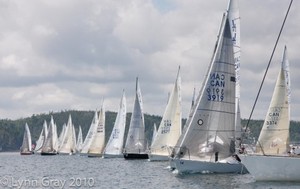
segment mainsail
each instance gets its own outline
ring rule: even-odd
[[[95,111],[93,119],[88,132],[86,136],[80,153],[83,155],[83,154],[87,154],[90,147],[92,141],[97,129],[98,123],[98,116],[97,111]]]
[[[126,121],[126,101],[125,92],[123,89],[123,92],[119,106],[117,115],[112,132],[109,139],[104,152],[104,156],[108,157],[109,156],[120,156],[122,155],[124,140],[125,129]]]
[[[81,126],[79,125],[78,135],[76,145],[76,151],[79,152],[81,151],[83,143],[83,139]]]
[[[180,67],[179,67],[174,87],[171,93],[164,113],[160,124],[154,141],[151,146],[150,152],[151,156],[149,154],[150,160],[155,160],[155,156],[163,156],[167,158],[164,160],[168,160],[168,156],[170,155],[170,147],[174,147],[175,146],[178,139],[181,134],[181,116],[182,118],[181,111],[181,86]]]
[[[91,156],[101,156],[104,148],[105,146],[105,115],[104,102],[102,102],[102,105],[100,109],[99,114],[96,130],[92,138],[91,144],[88,150],[88,155]]]
[[[46,120],[44,120],[44,122],[42,130],[38,139],[36,142],[35,152],[36,151],[38,153],[40,153],[43,145],[46,139],[48,131],[47,124]]]
[[[256,149],[256,153],[261,153],[266,155],[285,154],[289,151],[289,138],[290,116],[290,95],[291,93],[290,86],[289,63],[287,57],[287,51],[285,46],[283,56],[283,60],[281,64],[281,68],[278,76],[273,94],[269,108],[260,134],[257,142]]]
[[[65,130],[61,143],[61,145],[59,149],[59,153],[68,154],[72,154],[76,152],[76,142],[74,126],[73,127],[71,115],[69,115],[68,121]]]

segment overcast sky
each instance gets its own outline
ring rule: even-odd
[[[117,111],[123,89],[125,89],[127,100],[127,111],[132,112],[136,76],[139,76],[144,106],[144,112],[156,115],[162,115],[167,101],[168,92],[172,90],[178,67],[181,66],[182,88],[182,103],[183,117],[187,117],[194,87],[199,90],[211,57],[222,15],[228,4],[227,0],[86,0],[28,0],[24,1],[16,0],[0,0],[0,119],[14,119],[52,111],[71,110],[94,110],[100,108],[102,96],[105,100],[106,110]],[[262,78],[290,1],[286,0],[240,0],[241,32],[241,69],[240,73],[241,93],[241,118],[248,118]],[[287,45],[291,71],[292,102],[291,109],[291,116],[293,120],[300,120],[300,18],[300,1],[294,1],[293,5],[273,60],[253,117],[257,119],[264,119],[274,87],[280,65],[284,45]]]

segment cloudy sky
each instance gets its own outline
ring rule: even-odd
[[[172,88],[179,64],[181,66],[183,118],[188,116],[194,86],[199,90],[211,57],[222,15],[227,7],[227,0],[87,0],[28,0],[24,1],[14,0],[0,0],[0,120],[5,118],[14,119],[30,116],[34,114],[73,109],[84,110],[92,110],[99,109],[103,96],[107,110],[117,111],[123,88],[126,92],[128,112],[132,111],[135,83],[135,78],[139,75],[144,105],[144,111],[149,114],[163,115],[168,93]],[[261,81],[287,9],[290,0],[275,1],[271,0],[240,0],[241,30],[241,110],[242,118],[248,118]],[[264,119],[267,110],[279,69],[284,45],[287,44],[291,68],[292,98],[291,114],[293,120],[300,120],[300,23],[299,1],[294,2],[272,63],[256,109],[253,118]]]

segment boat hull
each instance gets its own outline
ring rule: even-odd
[[[300,157],[278,156],[272,156],[252,155],[240,155],[239,157],[250,173],[258,181],[300,181]]]
[[[49,155],[47,156],[57,155],[57,153],[55,152],[41,152],[41,155]]]
[[[141,159],[148,159],[148,157],[149,159],[148,154],[144,153],[146,154],[132,153],[124,153],[123,156],[126,160]]]
[[[239,162],[238,161],[229,163],[230,162],[217,162],[201,161],[197,160],[181,159],[174,159],[170,160],[173,161],[173,165],[170,162],[170,166],[175,166],[176,170],[180,173],[219,173],[223,174],[228,173],[234,173],[243,174],[248,173],[248,172],[244,165]]]
[[[123,154],[103,154],[102,158],[123,158],[124,157]]]
[[[169,161],[169,157],[167,156],[154,154],[150,154],[148,155],[149,157],[149,161]]]
[[[90,157],[102,157],[102,154],[88,153],[87,156]]]
[[[35,153],[33,152],[20,152],[20,155],[33,155]]]

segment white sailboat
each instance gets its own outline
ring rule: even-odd
[[[95,111],[94,116],[92,121],[88,132],[83,143],[82,148],[80,152],[80,155],[87,155],[89,149],[91,145],[91,143],[96,132],[98,124],[98,115],[97,111]]]
[[[30,155],[34,153],[32,149],[32,145],[31,134],[27,123],[26,122],[25,127],[23,139],[22,146],[20,148],[20,154],[23,155]]]
[[[164,113],[160,124],[154,141],[151,146],[149,156],[149,161],[168,161],[173,147],[176,145],[178,139],[181,134],[182,127],[181,120],[182,116],[181,111],[181,84],[180,71],[180,67],[179,67],[174,87],[171,93]]]
[[[201,90],[194,109],[193,114],[182,136],[179,140],[179,149],[172,161],[179,173],[193,173],[197,172],[202,173],[243,173],[247,171],[241,163],[233,156],[235,152],[235,138],[236,116],[236,73],[235,68],[233,43],[228,12],[225,12],[221,25],[218,39],[214,54]],[[235,1],[229,1],[229,10],[232,6],[230,5]]]
[[[112,132],[109,139],[105,149],[103,155],[104,158],[123,157],[123,148],[125,131],[126,121],[126,101],[125,92],[123,89],[123,92],[120,103],[117,115]]]
[[[134,108],[132,114],[128,133],[124,150],[123,154],[125,159],[148,159],[148,155],[146,152],[145,128],[143,109],[142,97],[141,92],[139,85],[138,78],[136,78],[136,92],[134,104]]]
[[[72,119],[70,114],[67,122],[67,126],[65,128],[64,134],[62,138],[61,144],[59,148],[59,154],[74,154],[76,151],[76,142],[74,126],[72,123]]]
[[[102,102],[102,105],[99,112],[99,115],[97,123],[96,131],[95,131],[91,141],[91,145],[89,146],[88,153],[88,157],[98,157],[102,156],[103,151],[105,146],[105,113],[104,102]]]
[[[42,130],[38,139],[36,142],[35,153],[41,153],[42,147],[46,139],[48,131],[47,124],[47,123],[44,119],[44,122]]]
[[[300,181],[300,157],[288,152],[290,151],[289,143],[290,113],[290,93],[291,95],[290,85],[289,64],[287,56],[287,50],[285,46],[284,50],[282,63],[269,108],[260,134],[256,146],[256,153],[241,155],[242,162],[257,181]]]
[[[41,155],[56,155],[58,152],[58,139],[57,135],[56,124],[54,122],[53,116],[51,116],[51,119],[49,124],[49,128],[48,132],[47,137],[42,147]]]
[[[79,125],[78,135],[76,145],[76,151],[80,153],[83,145],[83,141],[82,130],[81,126]]]

